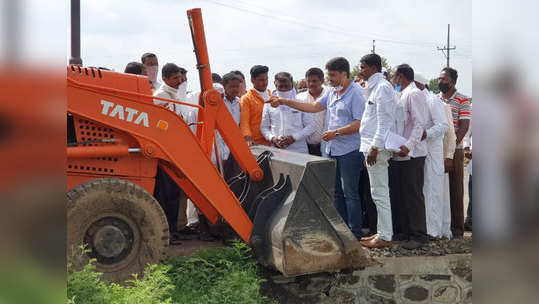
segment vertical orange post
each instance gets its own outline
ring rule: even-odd
[[[201,145],[209,157],[211,157],[213,141],[216,127],[217,128],[242,168],[247,171],[252,181],[260,181],[263,177],[263,172],[257,164],[241,134],[232,117],[224,104],[223,99],[217,91],[213,90],[213,86],[202,17],[201,8],[196,8],[187,11],[194,47],[202,90],[200,105],[204,107],[203,111],[199,111],[198,121],[204,123],[197,128],[197,137],[200,141]]]
[[[197,68],[199,72],[199,77],[201,86],[200,105],[204,107],[201,117],[204,121],[202,127],[196,131],[201,131],[200,142],[207,155],[211,157],[215,125],[215,114],[218,104],[213,103],[209,104],[205,101],[207,100],[206,94],[210,92],[213,88],[213,84],[206,42],[201,10],[200,8],[196,8],[187,11],[188,18],[191,31],[194,49],[197,61]]]

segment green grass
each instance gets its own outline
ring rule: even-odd
[[[138,303],[143,304],[166,303],[271,303],[270,300],[260,295],[260,285],[263,281],[258,275],[259,267],[252,257],[251,250],[246,244],[237,241],[230,247],[201,250],[188,257],[182,258],[174,258],[161,265],[151,265],[146,268],[144,276],[140,277],[135,276],[124,284],[109,283],[101,279],[101,274],[95,271],[94,261],[90,261],[80,270],[74,271],[73,262],[68,263],[67,290],[69,304],[111,304]]]

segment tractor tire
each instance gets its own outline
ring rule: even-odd
[[[169,230],[167,220],[161,207],[154,197],[142,188],[128,181],[119,179],[96,179],[79,185],[67,193],[68,202],[67,207],[67,245],[68,253],[84,243],[89,251],[87,257],[97,259],[96,265],[97,271],[102,272],[105,279],[116,282],[131,278],[134,273],[141,274],[148,264],[160,263],[166,256],[166,252],[169,245]]]

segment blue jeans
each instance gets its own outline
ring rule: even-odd
[[[362,230],[362,211],[359,193],[359,181],[361,172],[364,168],[364,154],[356,150],[341,156],[330,156],[337,161],[335,187],[334,202],[335,208],[358,240],[362,237],[361,228]]]

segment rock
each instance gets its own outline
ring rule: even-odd
[[[391,293],[395,292],[396,288],[396,284],[395,277],[394,275],[373,275],[375,276],[370,276],[368,279],[369,283],[376,289],[386,292]]]
[[[458,289],[454,286],[447,285],[445,286],[441,286],[435,289],[433,293],[433,300],[443,303],[455,303],[459,301],[457,301],[458,293]]]
[[[416,301],[418,302],[423,301],[427,299],[429,295],[429,291],[426,289],[420,286],[411,286],[404,291],[404,298],[405,298],[412,301]]]

